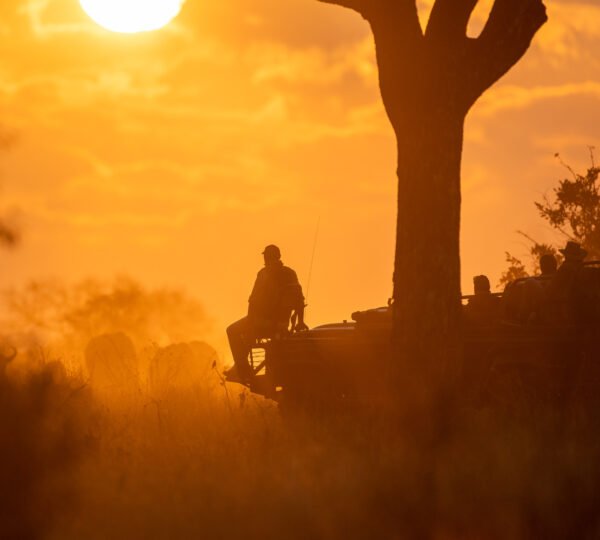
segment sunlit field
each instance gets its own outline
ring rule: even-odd
[[[0,3],[0,38],[4,42],[0,95],[0,540],[600,540],[600,0],[11,0]]]
[[[141,305],[151,306],[152,290],[125,295],[117,284],[102,292],[92,287],[70,309],[118,303],[121,308],[121,324],[129,323],[129,337],[97,322],[103,331],[100,342],[79,326],[62,326],[66,339],[55,336],[52,345],[34,341],[34,332],[12,337],[19,353],[0,374],[0,431],[5,450],[1,473],[2,538],[102,539],[107,538],[442,538],[596,538],[600,532],[597,514],[600,444],[597,418],[585,411],[529,411],[518,417],[486,409],[458,410],[446,425],[446,431],[424,437],[424,419],[397,421],[328,416],[281,418],[275,403],[255,397],[238,385],[222,383],[223,359],[213,355],[209,346],[188,345],[204,337],[198,328],[175,348],[164,342],[147,347],[138,341],[160,322],[166,336],[170,330],[162,309],[147,313],[162,313],[160,321],[150,317],[126,320]],[[113,354],[107,353],[102,344],[111,343]]]

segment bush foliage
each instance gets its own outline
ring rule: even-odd
[[[573,168],[561,161],[571,176],[558,181],[557,187],[552,190],[552,194],[534,203],[540,216],[557,234],[557,242],[553,244],[540,243],[522,231],[518,232],[530,243],[529,264],[507,252],[506,257],[507,267],[500,279],[500,285],[505,285],[516,279],[535,274],[539,271],[538,262],[540,257],[545,254],[553,254],[560,260],[559,248],[567,241],[573,241],[582,245],[588,252],[590,259],[600,259],[600,168],[595,164],[594,149],[590,147],[590,165],[585,173],[577,173]]]

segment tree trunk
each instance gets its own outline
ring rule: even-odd
[[[394,380],[401,384],[402,396],[411,407],[435,402],[435,396],[452,376],[460,361],[460,265],[459,246],[460,224],[460,175],[463,134],[464,114],[430,109],[414,116],[416,122],[412,128],[405,124],[401,132],[397,131],[398,145],[398,199],[397,236],[394,279],[394,317],[393,322]]]
[[[465,116],[482,93],[506,73],[527,51],[534,36],[547,19],[543,0],[495,0],[487,22],[478,38],[467,37],[467,26],[478,0],[435,0],[426,29],[420,25],[416,0],[320,0],[341,5],[359,12],[371,25],[375,41],[381,92],[386,111],[396,133],[398,148],[398,210],[394,281],[394,305],[391,360],[389,381],[400,398],[404,412],[420,409],[439,427],[439,414],[443,412],[446,383],[459,368],[461,359],[460,274],[459,232],[460,224],[460,172]]]

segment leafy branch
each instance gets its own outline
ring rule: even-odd
[[[590,164],[586,172],[582,174],[575,171],[573,167],[564,162],[558,153],[554,155],[568,172],[570,176],[559,181],[550,196],[544,196],[542,200],[534,203],[541,218],[565,240],[579,243],[586,249],[592,259],[600,259],[600,168],[596,164],[594,147],[589,146]],[[529,252],[530,261],[528,265],[510,253],[506,253],[507,267],[500,279],[500,285],[504,285],[516,279],[537,273],[539,260],[542,255],[551,254],[560,259],[557,245],[541,243],[524,232],[516,231],[530,243]]]

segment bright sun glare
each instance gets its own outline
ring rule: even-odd
[[[80,4],[86,13],[99,25],[111,31],[125,33],[132,33],[155,30],[163,27],[178,15],[185,0],[80,0]]]

